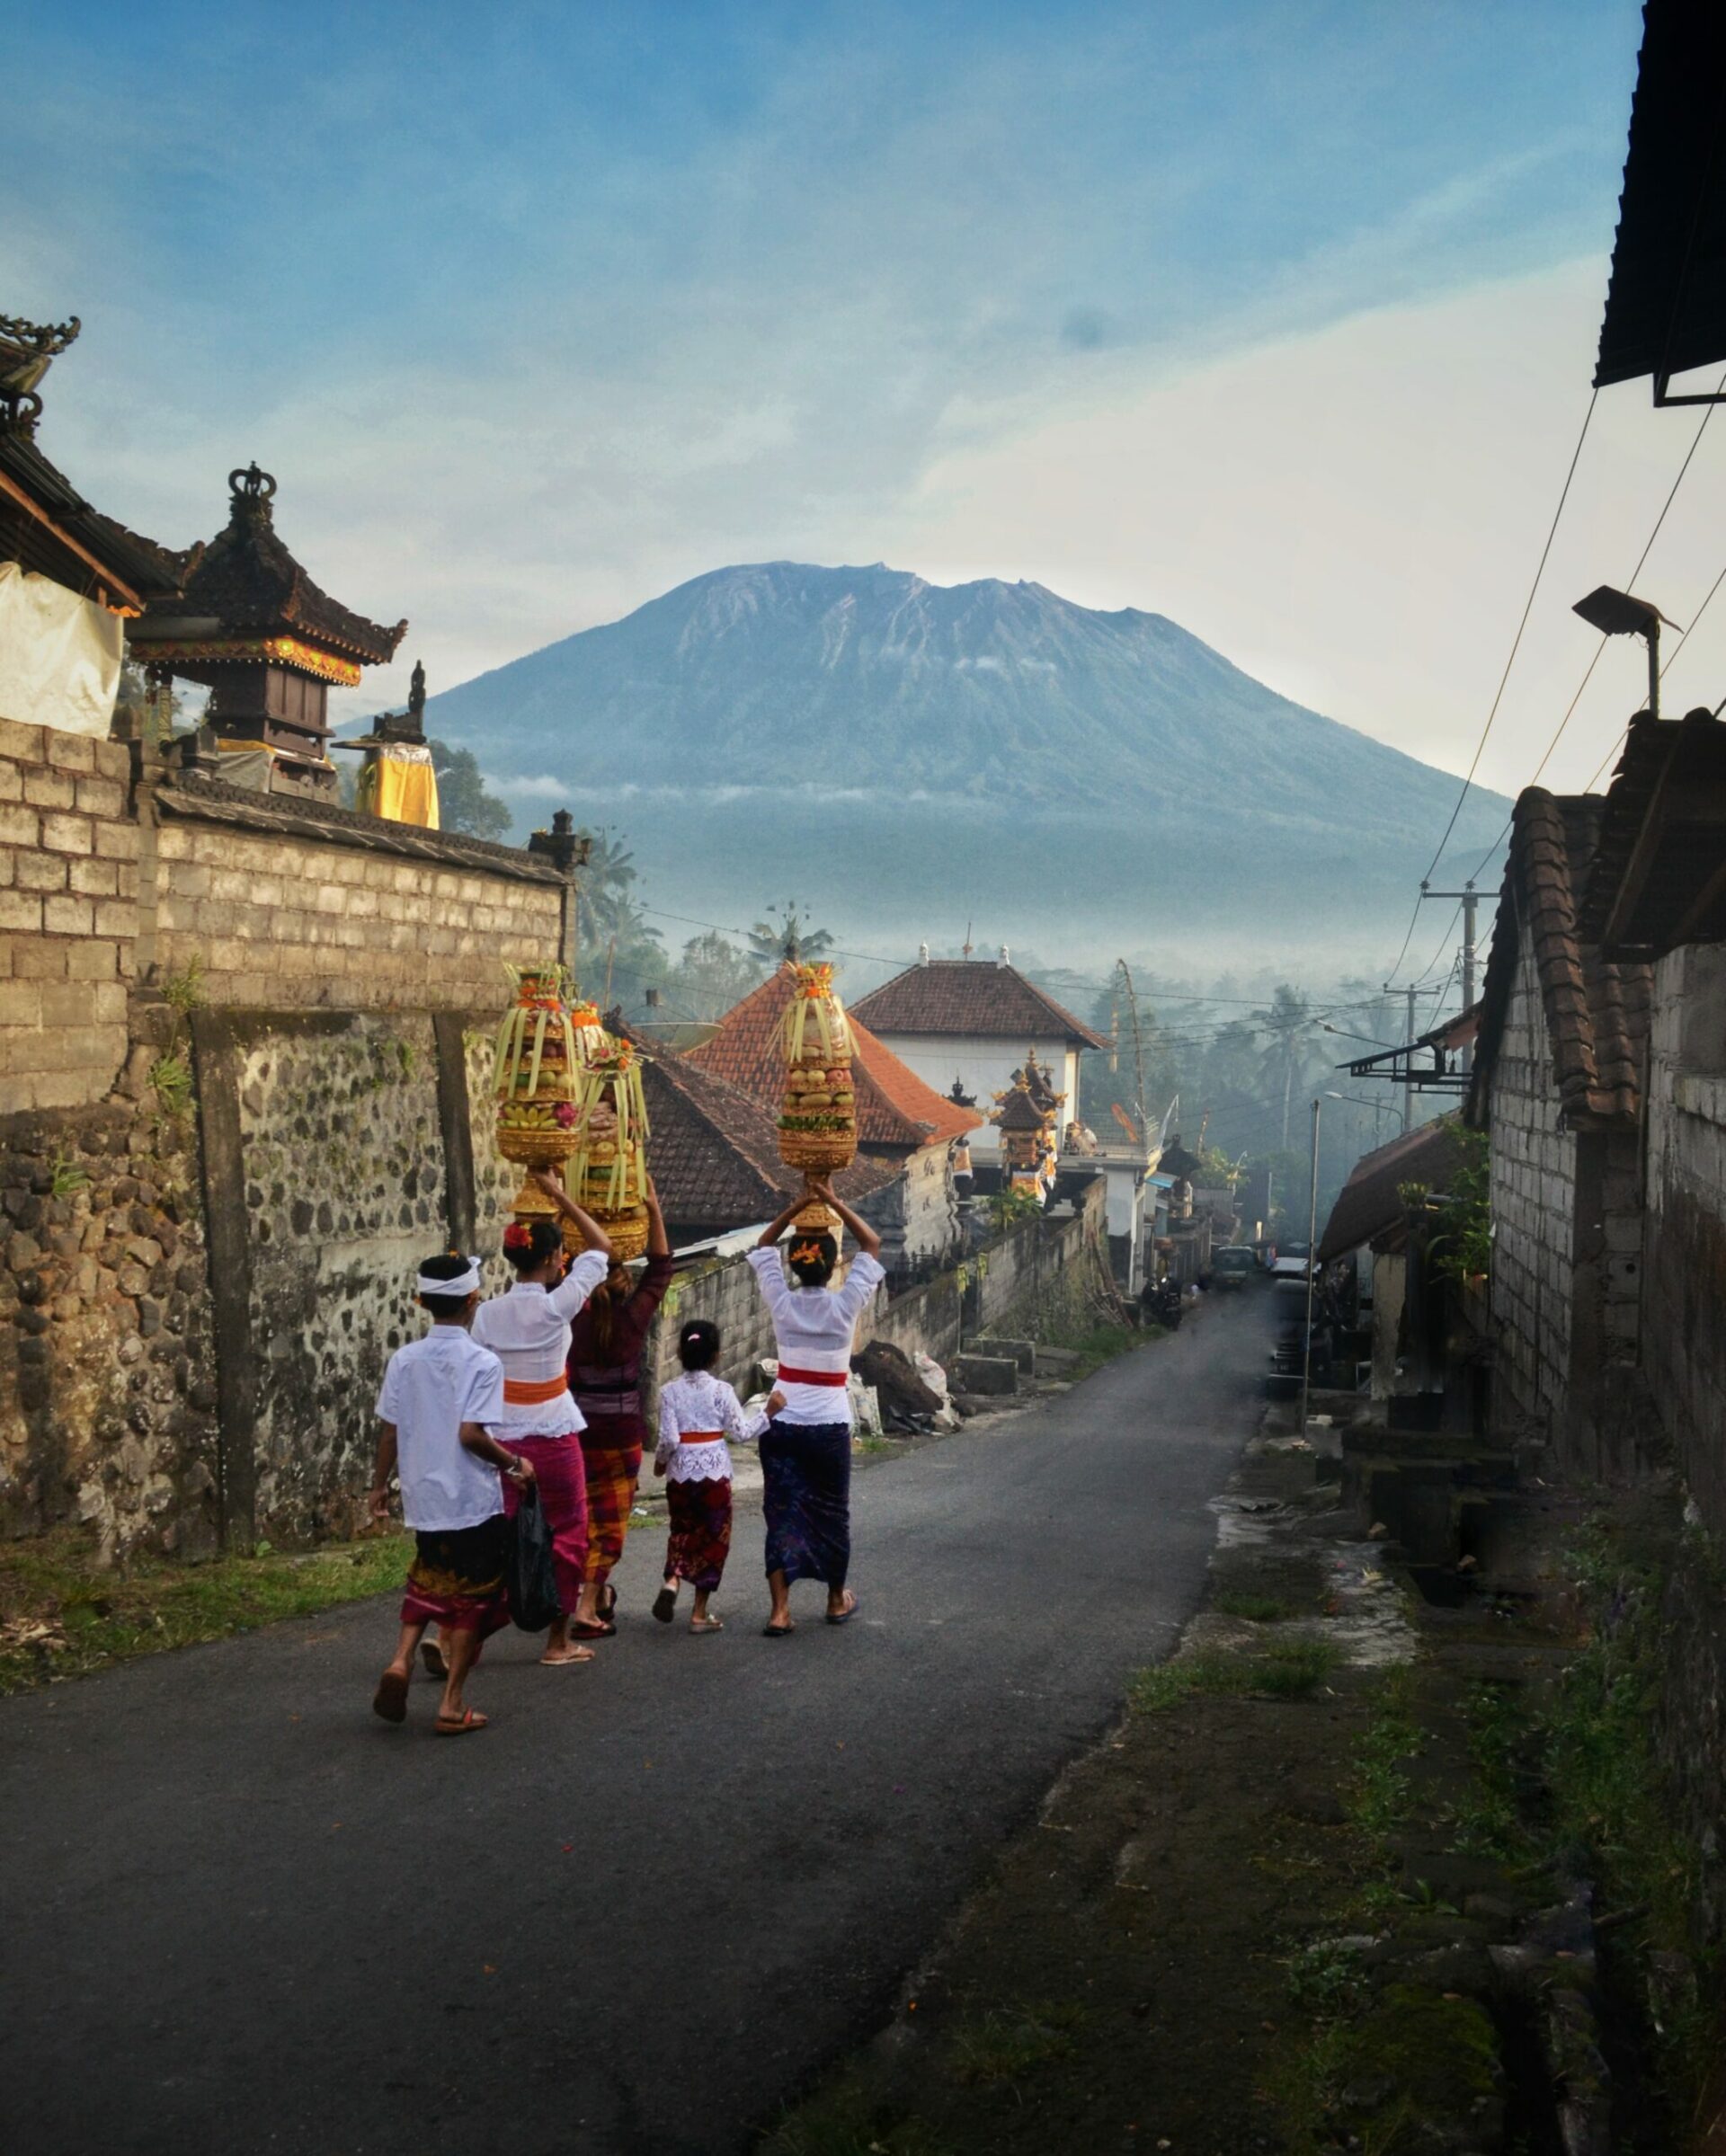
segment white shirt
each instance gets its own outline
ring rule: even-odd
[[[541,1384],[565,1378],[572,1320],[609,1272],[610,1260],[600,1253],[585,1251],[573,1260],[562,1282],[549,1291],[542,1283],[517,1282],[508,1291],[482,1304],[474,1320],[474,1337],[498,1356],[506,1380]],[[502,1402],[498,1416],[487,1424],[501,1440],[536,1435],[553,1437],[579,1433],[586,1425],[565,1383],[559,1396],[537,1403]]]
[[[654,1463],[672,1481],[728,1480],[733,1470],[725,1434],[741,1442],[753,1442],[768,1427],[765,1414],[746,1415],[733,1387],[707,1371],[692,1371],[670,1381],[660,1391],[659,1433]],[[682,1442],[688,1433],[717,1433],[711,1442],[698,1443]]]
[[[747,1255],[772,1318],[780,1364],[796,1368],[848,1374],[857,1321],[885,1276],[885,1268],[870,1255],[862,1252],[850,1261],[843,1284],[838,1289],[787,1286],[778,1249],[757,1247]],[[787,1403],[777,1419],[797,1425],[850,1424],[852,1418],[847,1387],[787,1383],[781,1374],[776,1384]]]
[[[464,1326],[436,1323],[425,1335],[397,1349],[387,1364],[375,1409],[379,1418],[395,1424],[404,1518],[408,1528],[429,1531],[457,1530],[479,1524],[504,1509],[499,1470],[461,1445],[458,1433],[464,1422],[490,1426],[503,1412],[503,1369],[496,1356],[475,1342]]]

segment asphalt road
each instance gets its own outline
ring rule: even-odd
[[[722,1610],[728,1630],[704,1639],[646,1619],[662,1550],[657,1534],[633,1536],[620,1579],[625,1621],[592,1666],[545,1672],[520,1634],[494,1641],[471,1694],[494,1721],[476,1737],[433,1741],[429,1680],[405,1729],[376,1722],[368,1700],[395,1635],[394,1604],[378,1600],[0,1705],[0,2137],[11,2156],[283,2152],[334,2156],[724,2156],[880,2010],[1001,1842],[1117,1709],[1130,1670],[1167,1652],[1201,1591],[1219,1491],[1252,1418],[1265,1329],[1258,1296],[1213,1306],[1201,1322],[1036,1406],[859,1474],[854,1483],[855,1621],[841,1630],[819,1623],[819,1590],[796,1590],[799,1629],[783,1643],[761,1639],[761,1515],[741,1516]]]

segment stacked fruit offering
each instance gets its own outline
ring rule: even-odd
[[[597,1013],[591,1026],[584,1022],[592,1006],[569,1007],[567,977],[560,965],[530,969],[510,967],[516,994],[496,1035],[494,1064],[498,1147],[504,1158],[529,1167],[550,1167],[567,1158],[575,1148],[580,1114],[576,1096],[581,1054],[597,1029]],[[550,1200],[526,1181],[513,1202],[512,1211],[521,1220],[554,1211]]]
[[[604,1045],[586,1057],[579,1080],[580,1140],[569,1182],[573,1195],[606,1231],[618,1261],[627,1262],[644,1254],[648,1240],[647,1178],[645,1142],[649,1131],[638,1054],[632,1043],[601,1035]],[[566,1242],[576,1240],[566,1224]]]
[[[828,1175],[851,1165],[858,1145],[851,1035],[841,1001],[833,989],[831,964],[794,964],[792,995],[782,1023],[782,1043],[787,1062],[783,1110],[778,1124],[780,1156],[788,1167],[805,1174]]]

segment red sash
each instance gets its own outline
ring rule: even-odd
[[[777,1374],[776,1383],[787,1383],[822,1387],[842,1388],[848,1383],[849,1371],[825,1371],[806,1370],[781,1364]]]

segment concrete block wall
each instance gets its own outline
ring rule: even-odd
[[[107,1097],[120,1076],[129,1047],[128,990],[134,974],[138,834],[129,811],[129,752],[124,745],[0,718],[0,1113],[89,1106]]]
[[[1496,1373],[1500,1416],[1508,1406],[1545,1434],[1552,1435],[1568,1406],[1572,1298],[1572,1229],[1576,1206],[1577,1137],[1561,1125],[1550,1043],[1531,939],[1525,923],[1490,1097],[1490,1200],[1494,1233],[1491,1285],[1492,1312],[1499,1337]]]
[[[164,976],[197,963],[206,999],[222,1007],[464,1010],[503,1005],[506,989],[503,963],[553,959],[559,951],[561,889],[554,883],[269,831],[252,831],[176,814],[161,816],[147,853],[144,894],[152,961]]]

